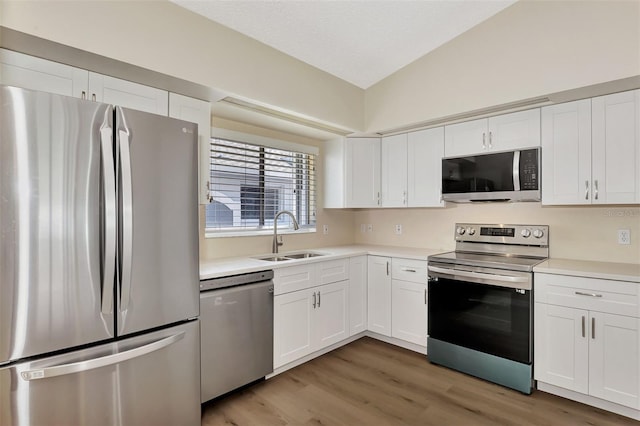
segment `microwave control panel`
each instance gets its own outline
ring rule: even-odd
[[[539,164],[538,157],[539,149],[531,149],[529,150],[524,150],[520,152],[520,190],[539,190],[539,169],[538,171]]]

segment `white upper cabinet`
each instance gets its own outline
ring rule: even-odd
[[[90,72],[89,75],[89,87],[90,99],[99,102],[113,104],[132,109],[167,116],[168,114],[168,92],[163,90],[124,80]]]
[[[209,190],[210,172],[209,168],[210,158],[211,118],[211,106],[210,102],[200,100],[173,93],[169,93],[169,116],[171,117],[193,122],[198,124],[199,164],[199,199],[201,204],[208,204],[210,201]]]
[[[87,98],[88,82],[88,71],[62,64],[3,49],[0,49],[0,82],[5,85],[14,86],[32,90],[43,91],[56,94],[81,98]]]
[[[7,85],[11,85],[24,88],[118,105],[123,107],[168,116],[168,92],[163,90],[100,74],[58,63],[3,49],[0,49],[0,83]]]
[[[444,153],[446,157],[453,157],[485,153],[493,151],[501,151],[535,147],[540,145],[540,109],[538,108],[482,119],[469,121],[451,125],[445,126],[445,146]]]
[[[408,202],[407,195],[407,179],[408,147],[407,142],[408,138],[406,133],[398,135],[383,137],[381,141],[381,162],[382,166],[381,175],[381,203],[382,207],[406,207]]]
[[[378,207],[381,201],[380,184],[380,170],[381,166],[380,161],[380,138],[345,138],[345,163],[346,207],[355,208]]]
[[[542,148],[542,204],[591,204],[591,99],[586,99],[542,108],[541,144]]]
[[[622,204],[640,202],[640,90],[636,90],[592,98],[592,155],[593,203]]]
[[[640,203],[640,90],[636,90],[542,108],[542,203],[549,205],[584,204],[629,204]]]
[[[429,129],[408,133],[407,179],[408,207],[442,207],[445,203],[441,200],[442,178],[442,158],[444,154],[444,127]]]

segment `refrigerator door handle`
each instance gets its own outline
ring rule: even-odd
[[[122,199],[122,241],[121,290],[120,311],[125,312],[128,308],[131,290],[132,257],[133,251],[133,211],[132,188],[132,175],[130,151],[130,135],[129,130],[126,125],[125,119],[121,109],[117,108],[120,123],[122,127],[119,131],[120,165],[120,169],[122,174],[122,185],[121,189]]]
[[[175,343],[184,338],[186,332],[182,331],[171,336],[158,340],[146,345],[122,352],[88,360],[39,369],[28,370],[20,373],[20,376],[27,381],[42,379],[77,373],[121,363],[159,350]]]
[[[103,165],[102,170],[102,178],[104,186],[104,215],[105,219],[104,228],[104,249],[103,266],[102,289],[102,306],[101,310],[103,314],[108,314],[112,312],[115,265],[116,259],[117,213],[115,179],[115,172],[113,152],[113,129],[110,124],[110,116],[112,113],[112,108],[107,108],[103,123],[100,128],[101,144],[101,152]]]

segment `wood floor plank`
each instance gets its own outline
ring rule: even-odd
[[[203,405],[202,426],[225,425],[246,426],[313,425],[358,426],[434,425],[443,426],[476,425],[480,426],[499,425],[547,426],[566,425],[638,426],[640,422],[592,407],[539,391],[526,395],[428,362],[426,356],[369,338],[363,338],[265,381],[253,385]]]

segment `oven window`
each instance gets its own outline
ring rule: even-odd
[[[429,319],[429,336],[447,342],[512,360],[525,363],[532,363],[531,344],[531,291],[527,291],[523,294],[514,289],[439,278],[438,281],[429,281],[428,315]]]

